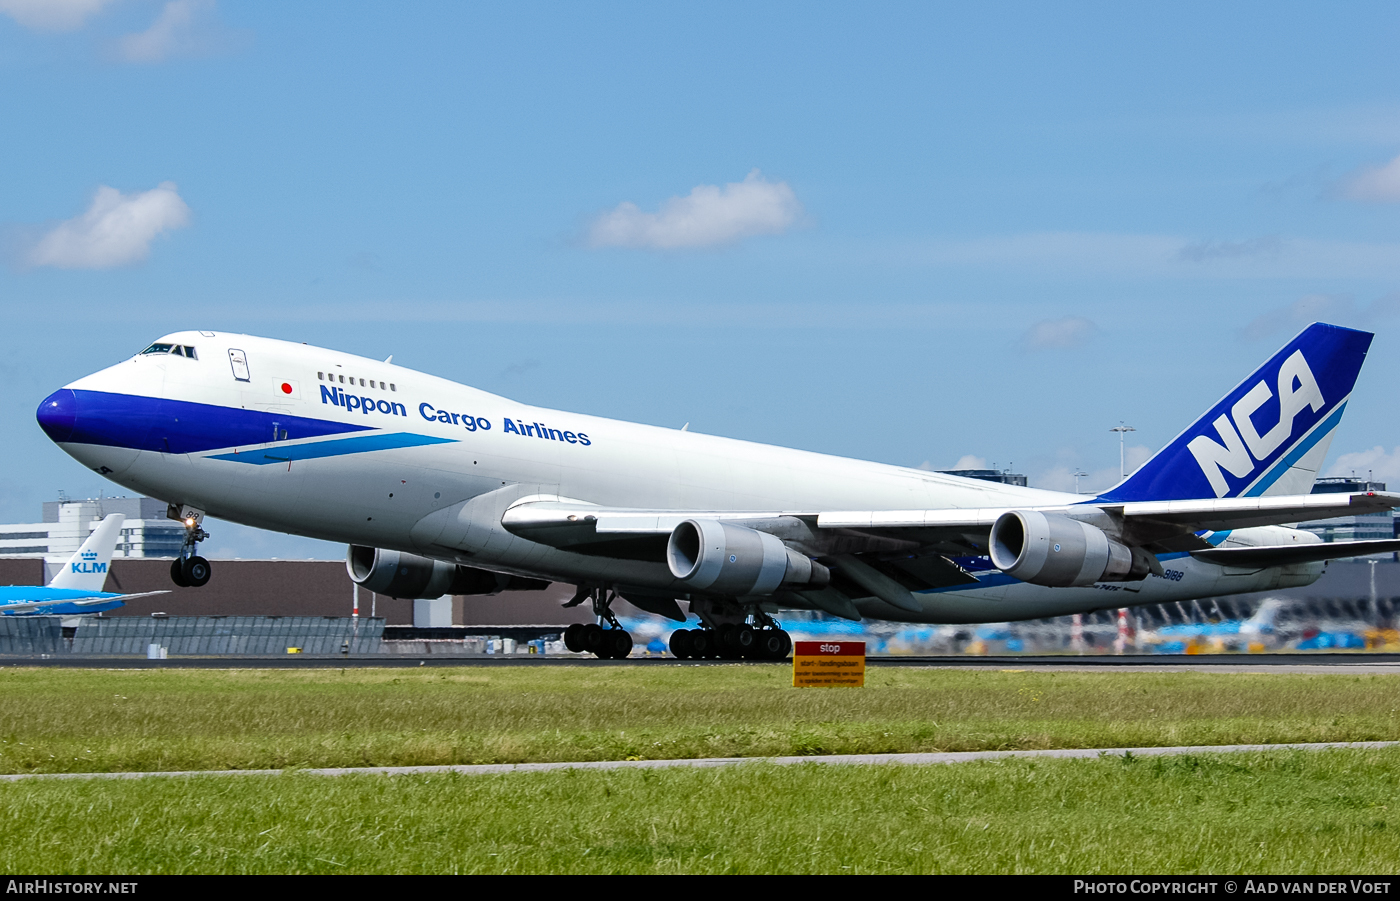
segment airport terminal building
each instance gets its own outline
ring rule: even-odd
[[[119,512],[126,517],[114,554],[118,558],[173,558],[179,555],[184,532],[183,525],[166,517],[167,504],[154,499],[121,497],[75,500],[60,497],[58,501],[44,502],[41,523],[0,524],[0,557],[42,557],[51,568],[63,564],[78,548],[105,516]]]

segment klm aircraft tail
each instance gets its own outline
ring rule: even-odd
[[[49,583],[47,587],[98,592],[102,591],[119,534],[125,518],[123,514],[110,514],[104,518],[79,549]]]
[[[1373,337],[1370,333],[1314,322],[1127,479],[1103,494],[1100,501],[1136,501],[1308,494],[1325,457]]]

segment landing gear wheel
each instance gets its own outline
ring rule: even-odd
[[[192,556],[184,560],[181,568],[183,578],[189,587],[201,587],[209,581],[211,574],[211,567],[207,560],[201,556]]]
[[[774,661],[783,660],[786,655],[786,646],[781,636],[786,634],[778,630],[769,629],[755,632],[757,654],[753,655],[759,659]]]
[[[603,629],[595,623],[585,625],[581,634],[583,649],[587,651],[601,657],[605,644],[605,634]]]
[[[579,623],[573,623],[568,626],[564,632],[563,637],[564,644],[569,651],[576,653],[581,652],[585,650],[582,640],[582,634],[586,625]]]
[[[735,632],[734,641],[738,653],[745,658],[754,658],[759,657],[757,643],[759,634],[749,624],[738,626]]]
[[[723,623],[718,630],[717,652],[720,658],[733,660],[742,659],[742,655],[738,640],[739,628],[732,623]]]
[[[691,656],[695,659],[707,659],[715,656],[716,642],[716,637],[713,630],[701,629],[691,631]]]
[[[599,655],[619,660],[624,659],[630,655],[634,644],[630,634],[623,630],[611,630],[604,633],[606,638],[605,647],[606,655]]]
[[[674,656],[679,659],[688,659],[692,657],[694,652],[693,635],[690,630],[680,629],[672,633],[669,642],[669,649]]]
[[[784,630],[777,630],[782,646],[775,659],[784,661],[792,650],[792,643],[791,636]]]
[[[172,582],[179,587],[191,587],[184,574],[184,559],[178,558],[173,560],[170,569],[170,577]]]

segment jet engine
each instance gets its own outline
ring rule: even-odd
[[[1149,570],[1146,554],[1132,549],[1112,539],[1098,527],[1065,516],[1029,511],[1008,511],[998,517],[990,532],[990,555],[993,565],[1008,575],[1025,582],[1050,587],[1081,587],[1104,581],[1127,581],[1144,578]]]
[[[447,563],[403,552],[351,545],[347,554],[347,570],[352,581],[373,592],[396,598],[414,599],[437,598],[446,595],[472,595],[495,594],[505,590],[542,590],[550,584],[546,581],[500,574],[480,569]]]
[[[749,528],[711,520],[686,520],[674,529],[668,541],[666,558],[671,574],[691,588],[712,593],[739,597],[772,595],[782,585],[801,585],[814,588],[823,588],[830,582],[830,572],[826,567],[787,547],[776,536]]]

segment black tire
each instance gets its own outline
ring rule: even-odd
[[[705,659],[715,656],[716,638],[713,630],[703,629],[691,631],[691,658],[696,659]]]
[[[780,660],[786,660],[793,648],[791,637],[785,630],[778,630],[778,634],[780,638],[782,645],[781,649],[775,659]]]
[[[774,661],[782,660],[786,656],[784,652],[785,645],[778,630],[767,629],[756,633],[756,644],[758,651],[756,656],[760,659]]]
[[[603,656],[600,652],[605,648],[605,632],[598,624],[588,624],[583,627],[582,638],[583,649],[598,656]]]
[[[750,626],[746,624],[738,627],[735,632],[734,643],[739,654],[745,658],[755,658],[759,657],[757,642],[759,634]]]
[[[605,633],[607,640],[606,645],[609,652],[609,657],[620,660],[628,657],[633,649],[634,643],[629,633],[623,630],[613,630]]]
[[[170,577],[172,582],[179,587],[190,587],[190,586],[184,575],[184,564],[185,562],[183,558],[176,558],[172,563],[170,569]]]
[[[209,581],[212,573],[212,569],[208,561],[201,556],[193,556],[186,559],[182,568],[182,574],[187,584],[191,587],[201,587]]]
[[[742,655],[738,643],[738,627],[731,623],[725,623],[719,627],[717,639],[717,656],[729,660],[741,659]]]
[[[582,640],[582,635],[585,625],[580,623],[573,623],[566,628],[563,634],[563,640],[566,647],[569,651],[576,653],[584,651]]]
[[[674,656],[679,659],[691,659],[694,649],[692,631],[685,629],[679,629],[672,633],[669,640],[669,649]]]

